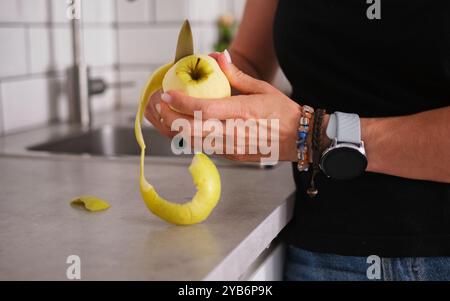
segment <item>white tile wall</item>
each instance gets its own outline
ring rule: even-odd
[[[71,32],[67,15],[67,0],[0,0],[0,134],[8,133],[46,123],[53,120],[66,120],[68,116],[68,107],[65,80],[60,76],[65,76],[64,70],[72,64]],[[87,61],[91,66],[102,66],[102,75],[109,81],[116,81],[112,66],[117,64],[117,46],[116,31],[114,25],[116,21],[116,0],[100,0],[90,1],[84,0],[82,19],[85,25],[85,53]],[[95,98],[101,98],[93,105],[96,110],[112,108],[116,100],[117,90]]]
[[[112,65],[117,62],[117,53],[116,34],[114,28],[89,28],[84,29],[84,41],[85,57],[87,64],[94,66],[101,66]]]
[[[89,1],[83,0],[83,13],[82,18],[85,23],[112,23],[115,19],[115,5],[114,0],[87,0]]]
[[[68,19],[67,14],[67,2],[64,0],[49,0],[50,2],[50,9],[51,14],[50,18],[52,22],[57,23],[69,23],[70,20]]]
[[[160,22],[163,21],[174,21],[183,20],[188,18],[189,0],[156,0],[156,21]],[[204,2],[209,2],[208,0]]]
[[[175,50],[178,32],[182,21],[187,18],[192,21],[195,47],[195,52],[207,53],[212,50],[217,38],[217,30],[215,24],[218,17],[221,13],[230,11],[225,0],[155,0],[156,12],[156,24],[152,23],[133,26],[119,26],[119,63],[123,65],[130,64],[161,64],[173,58]],[[130,4],[125,0],[119,0],[119,10],[128,5],[139,5],[137,4]],[[137,20],[146,20],[142,15],[136,15]],[[140,1],[140,5],[144,6],[145,1]],[[122,22],[124,23],[129,22],[129,20]],[[136,12],[131,13],[134,16]]]
[[[67,5],[65,0],[0,0],[0,22],[22,22],[39,23],[53,21],[51,22],[67,23],[68,21],[66,14]],[[94,0],[89,2],[95,2]]]
[[[55,111],[63,100],[61,96],[55,92],[60,91],[60,83],[58,79],[52,78],[42,78],[32,79],[2,83],[0,87],[4,119],[4,130],[7,132],[13,132],[22,129],[30,128],[34,126],[46,124],[57,116]]]
[[[188,0],[188,7],[189,9],[188,14],[188,18],[193,21],[210,22],[215,23],[220,15],[226,12],[232,12],[229,8],[229,0],[216,0],[212,1],[196,0]]]
[[[218,33],[216,28],[211,26],[198,26],[194,25],[192,27],[194,43],[194,51],[197,53],[201,53],[208,54],[214,50],[214,45],[217,41]],[[173,42],[176,43],[176,40]]]
[[[0,77],[13,76],[21,75],[27,72],[26,40],[26,32],[24,28],[6,27],[8,28],[0,28]]]
[[[141,91],[152,73],[154,69],[148,68],[139,68],[137,69],[131,69],[125,70],[120,73],[120,80],[123,82],[131,81],[135,82],[135,86],[121,89],[120,99],[122,106],[126,106],[137,107]]]
[[[119,97],[124,105],[136,105],[141,89],[153,68],[173,59],[179,27],[182,21],[187,18],[192,21],[196,52],[208,53],[217,39],[216,19],[221,13],[231,12],[237,15],[241,14],[245,0],[100,0],[90,1],[84,0],[82,17],[85,25],[84,41],[86,58],[89,65],[93,66],[94,74],[104,77],[108,82],[117,82],[119,73],[113,66],[120,65],[120,81],[136,81],[134,88],[125,88],[94,97],[93,110],[98,111],[114,108]],[[0,0],[0,133],[7,133],[40,124],[44,124],[51,120],[67,118],[67,99],[63,76],[63,71],[71,64],[72,55],[69,20],[67,16],[67,2],[63,0]],[[55,73],[47,71],[56,71],[59,77],[55,79]]]
[[[32,73],[40,73],[53,70],[64,70],[72,64],[72,51],[70,34],[70,30],[67,28],[53,28],[43,27],[41,28],[32,28],[29,30],[30,40],[29,47],[31,70]]]
[[[205,22],[215,22],[220,14],[227,12],[231,12],[229,0],[156,0],[156,21],[176,21],[188,19],[194,22],[198,21]]]
[[[129,0],[117,0],[117,17],[119,22],[123,23],[148,22],[153,20],[154,12],[153,10],[154,8],[153,2],[148,0],[135,0],[130,2]]]
[[[232,13],[236,18],[241,19],[244,12],[246,1],[247,0],[230,0],[234,3],[232,3],[233,9]]]
[[[20,4],[21,21],[26,22],[33,22],[42,23],[50,21],[50,11],[49,2],[46,0],[15,0]]]
[[[1,96],[1,92],[0,95],[0,137],[3,133],[4,131],[4,127],[3,118],[4,120],[3,113],[3,106]]]
[[[179,28],[175,27],[168,27],[148,28],[119,28],[119,60],[120,64],[142,64],[146,65],[151,64],[158,64],[168,61],[174,57],[177,35],[178,37]]]
[[[92,23],[96,24],[101,23],[111,23],[115,21],[115,0],[82,0],[82,15],[81,17],[84,23],[88,24]],[[68,9],[66,0],[38,0],[41,1],[50,1],[50,6],[47,10],[51,12],[50,20],[55,23],[69,23],[70,19],[67,17],[67,13]],[[19,0],[22,1],[36,1],[34,0]]]
[[[118,0],[118,12],[119,32],[118,36],[120,73],[121,80],[133,80],[138,84],[132,88],[121,89],[121,104],[126,106],[135,104],[140,94],[142,87],[150,73],[147,66],[156,67],[173,59],[175,52],[177,38],[180,26],[185,19],[190,19],[193,31],[195,53],[210,53],[217,40],[217,31],[216,22],[219,16],[224,13],[231,13],[237,16],[241,14],[246,0],[138,0],[131,3],[126,0]],[[145,16],[150,11],[150,19]],[[153,12],[154,19],[151,18]]]
[[[1,0],[0,7],[0,22],[22,22],[41,23],[45,22],[68,23],[67,12],[67,0]],[[82,19],[87,23],[111,23],[115,21],[115,0],[91,0],[89,1],[83,0],[83,12]]]
[[[16,0],[2,0],[0,6],[0,22],[9,22],[20,21],[21,16],[20,15],[20,2]]]

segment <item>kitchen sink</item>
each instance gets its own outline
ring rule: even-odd
[[[135,138],[134,128],[127,126],[113,126],[109,125],[94,129],[73,134],[59,138],[52,139],[26,148],[29,151],[40,152],[44,152],[52,154],[67,154],[88,155],[115,158],[113,157],[136,156],[140,155],[140,149]],[[172,150],[171,146],[172,140],[162,135],[155,128],[146,127],[142,129],[144,140],[147,146],[146,155],[164,157],[188,157],[193,155],[175,155]],[[215,155],[211,156],[218,163],[229,166],[242,167],[270,168],[276,166],[263,166],[258,163],[247,163],[230,161]],[[175,147],[183,148],[183,139],[175,142]]]
[[[53,153],[70,154],[85,154],[110,157],[136,155],[140,155],[140,149],[135,139],[134,128],[128,127],[120,127],[106,126],[100,128],[91,130],[78,134],[50,141],[29,147],[28,150],[33,151],[41,151]],[[175,156],[171,149],[171,140],[160,134],[155,128],[143,128],[143,134],[147,147],[147,152],[153,156]],[[182,147],[182,141],[180,141],[177,146]]]

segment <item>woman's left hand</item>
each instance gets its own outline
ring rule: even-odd
[[[225,121],[231,119],[240,119],[244,121],[253,120],[260,126],[265,126],[259,121],[264,120],[279,120],[279,126],[278,139],[271,137],[270,130],[266,137],[270,140],[263,144],[279,143],[279,161],[297,161],[297,154],[296,141],[301,107],[295,102],[267,82],[255,79],[245,74],[232,64],[228,62],[227,57],[223,54],[216,53],[212,55],[217,61],[230,82],[231,87],[241,92],[241,95],[218,99],[203,99],[193,98],[176,91],[170,91],[161,96],[160,113],[162,127],[167,129],[167,132],[171,131],[171,124],[178,119],[186,119],[194,129],[194,111],[202,111],[202,120],[220,120],[225,128]],[[236,142],[232,153],[224,151],[224,156],[232,160],[252,162],[258,161],[265,155],[260,153],[252,154],[239,152]],[[247,136],[245,140],[246,147],[249,147],[249,140]],[[195,138],[196,132],[192,130],[191,139]],[[208,133],[202,132],[203,139]],[[222,138],[227,139],[225,131]],[[234,142],[238,141],[238,137],[234,137]]]

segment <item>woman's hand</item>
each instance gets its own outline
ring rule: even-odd
[[[264,127],[264,123],[259,120],[267,120],[270,127],[270,120],[279,120],[279,126],[278,138],[270,136],[270,129],[267,134],[269,141],[263,144],[279,143],[279,161],[297,161],[296,139],[301,107],[274,87],[266,82],[255,79],[245,74],[234,66],[228,56],[224,54],[215,53],[210,55],[216,59],[234,89],[239,91],[243,94],[220,99],[199,99],[190,97],[174,90],[164,94],[156,93],[151,97],[145,115],[148,120],[162,133],[170,137],[178,133],[171,131],[172,123],[178,119],[186,119],[194,129],[194,111],[201,111],[203,120],[217,119],[222,123],[225,130],[225,121],[231,119],[240,119],[244,121],[253,120],[260,126]],[[259,161],[264,154],[249,154],[246,150],[245,154],[239,153],[237,142],[239,137],[234,137],[235,142],[233,152],[226,151],[224,146],[224,156],[230,159],[240,161]],[[247,131],[245,142],[247,150],[250,144]],[[191,140],[195,139],[195,131],[191,131]],[[223,142],[229,138],[224,130]],[[203,139],[208,133],[202,132]]]

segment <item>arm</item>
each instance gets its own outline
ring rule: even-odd
[[[368,171],[387,174],[414,179],[427,180],[450,183],[450,106],[406,116],[387,118],[361,118],[362,138],[365,144],[368,160]]]
[[[248,0],[245,8],[244,15],[235,39],[228,50],[232,56],[233,62],[239,69],[255,78],[261,79],[269,82],[273,80],[278,66],[275,51],[273,45],[273,34],[272,26],[277,5],[279,0]]]
[[[450,183],[450,107],[446,107],[416,114],[398,117],[380,118],[361,118],[361,131],[368,159],[368,166],[367,171],[392,175],[406,178]],[[233,87],[245,94],[224,99],[206,101],[185,96],[179,93],[170,92],[170,104],[177,109],[178,113],[170,109],[167,104],[162,104],[162,116],[165,122],[164,126],[169,130],[172,121],[178,118],[191,118],[194,111],[202,110],[204,119],[216,118],[222,121],[229,118],[252,119],[256,120],[265,119],[276,119],[280,120],[279,133],[279,159],[283,161],[297,161],[297,152],[295,144],[299,117],[299,105],[267,83],[250,77],[238,69],[232,64],[227,63],[226,59],[222,53],[218,58],[219,64]],[[256,161],[261,159],[257,156],[245,155],[226,156],[239,161]],[[323,129],[327,128],[328,116],[324,120]],[[323,141],[325,145],[329,145],[327,141]]]
[[[361,118],[362,134],[362,139],[365,143],[366,151],[368,158],[368,171],[415,179],[437,181],[450,183],[450,107],[446,107],[408,116],[385,118]],[[237,35],[229,50],[232,56],[234,64],[244,72],[256,78],[271,82],[276,71],[277,63],[274,48],[266,45],[273,45],[272,25],[278,0],[263,1],[257,0],[248,0],[246,6],[243,19]]]

